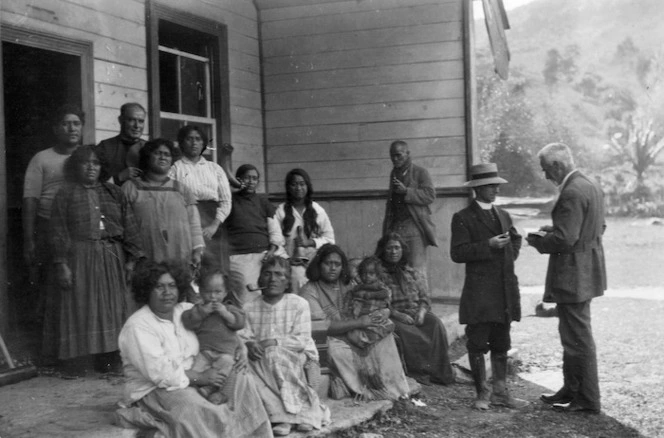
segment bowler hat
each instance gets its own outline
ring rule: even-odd
[[[483,163],[471,166],[470,171],[470,180],[463,185],[466,187],[476,187],[494,184],[503,184],[508,182],[505,179],[498,177],[498,171],[496,163]]]

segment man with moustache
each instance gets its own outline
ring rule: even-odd
[[[390,176],[390,185],[383,225],[383,236],[395,231],[403,238],[410,250],[410,256],[409,265],[417,270],[426,278],[427,274],[427,246],[437,246],[435,236],[435,226],[431,218],[430,206],[435,198],[435,192],[431,178],[427,170],[412,163],[408,144],[404,141],[398,140],[391,143],[390,148],[390,157],[393,164],[393,169]]]
[[[541,227],[540,232],[528,234],[527,242],[543,254],[550,254],[543,302],[556,302],[559,319],[559,332],[563,349],[563,368],[564,386],[556,393],[551,395],[543,394],[541,400],[562,412],[570,413],[581,412],[598,414],[601,407],[595,342],[592,334],[590,304],[594,297],[602,296],[607,284],[602,238],[605,228],[604,195],[599,184],[577,170],[569,147],[561,143],[550,143],[538,153],[541,167],[547,179],[558,186],[560,193],[552,212],[552,225]]]
[[[120,126],[120,133],[116,136],[102,141],[97,145],[96,152],[104,168],[105,172],[109,174],[116,185],[121,185],[129,179],[138,177],[142,174],[138,167],[138,152],[146,142],[141,138],[145,125],[146,111],[141,104],[134,102],[122,104],[118,119]]]
[[[453,262],[466,264],[466,273],[459,310],[459,322],[466,325],[467,347],[472,375],[477,394],[473,407],[479,410],[488,410],[491,404],[516,409],[526,406],[527,402],[511,396],[507,388],[507,353],[511,347],[510,329],[511,321],[520,321],[521,315],[518,281],[513,267],[521,247],[522,237],[517,231],[508,212],[494,205],[500,185],[508,182],[500,177],[495,163],[473,165],[470,170],[471,180],[465,183],[465,187],[472,187],[475,193],[475,200],[466,208],[454,214],[452,221],[452,232],[450,253]],[[488,389],[484,355],[491,351],[491,363],[493,379],[493,392]]]

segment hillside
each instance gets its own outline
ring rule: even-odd
[[[610,136],[617,132],[615,127],[628,115],[639,112],[656,121],[658,138],[664,134],[664,30],[664,0],[536,0],[507,12],[511,27],[506,33],[511,53],[510,78],[506,81],[499,80],[493,72],[493,64],[483,21],[476,22],[476,45],[480,116],[479,126],[480,144],[490,155],[501,141],[509,151],[526,150],[533,152],[549,141],[564,141],[575,149],[583,164],[598,171],[610,165],[607,144]]]
[[[596,68],[611,61],[617,45],[628,37],[644,52],[652,54],[661,49],[664,38],[664,2],[660,0],[537,0],[508,12],[511,28],[506,32],[512,56],[512,66],[537,74],[541,74],[547,51],[552,48],[562,49],[574,43],[580,47],[580,58],[579,67],[584,68]],[[478,32],[478,46],[487,44],[479,41],[486,38],[485,32]]]

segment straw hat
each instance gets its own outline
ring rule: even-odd
[[[463,184],[466,187],[477,187],[485,185],[498,184],[503,184],[508,182],[505,179],[498,177],[498,171],[496,163],[483,163],[471,166],[470,171],[471,180]]]

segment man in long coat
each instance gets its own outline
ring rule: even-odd
[[[600,412],[600,399],[595,342],[592,335],[590,305],[592,298],[603,295],[607,282],[602,237],[605,227],[603,192],[598,184],[575,169],[574,162],[569,147],[560,143],[553,143],[544,147],[538,154],[541,166],[547,178],[559,187],[560,194],[552,212],[552,225],[540,228],[540,233],[528,235],[528,242],[541,253],[550,254],[545,288],[544,301],[557,303],[559,318],[559,330],[563,351],[563,366],[564,386],[554,395],[542,395],[541,400],[564,412]]]
[[[522,238],[513,225],[510,215],[504,210],[493,205],[499,189],[499,185],[508,182],[498,176],[497,166],[492,163],[473,165],[470,170],[471,178],[465,185],[474,189],[475,199],[468,207],[454,214],[452,221],[451,257],[454,262],[466,264],[466,275],[460,303],[459,318],[461,324],[466,324],[467,346],[473,379],[476,387],[477,397],[472,407],[481,410],[488,410],[490,404],[518,408],[525,406],[526,402],[511,396],[506,386],[507,366],[507,353],[511,346],[510,323],[521,319],[520,298],[517,278],[514,271],[514,263],[519,254]],[[484,356],[490,350],[493,379],[493,394],[489,390],[486,381],[486,372]]]
[[[393,169],[390,176],[390,189],[387,201],[383,225],[383,235],[393,232],[398,233],[407,244],[410,250],[410,257],[409,264],[427,278],[427,246],[436,246],[435,226],[431,217],[430,206],[435,198],[435,192],[431,177],[426,169],[412,163],[408,145],[405,141],[397,140],[390,145],[390,157],[393,164]]]

